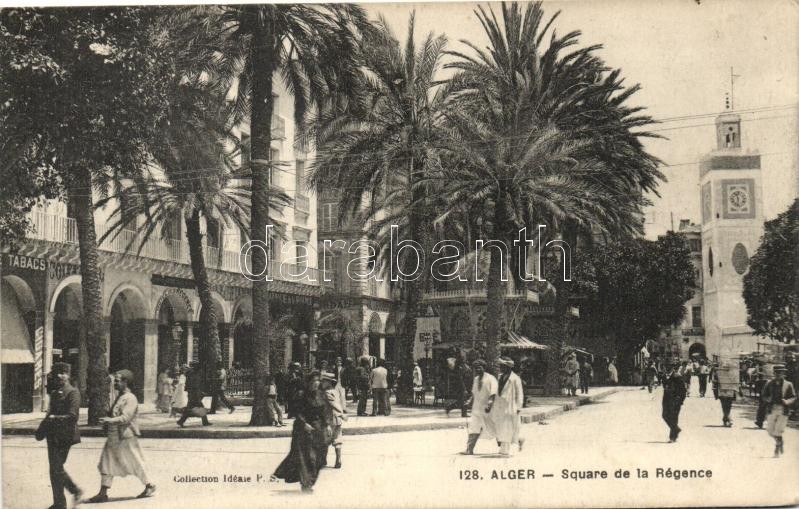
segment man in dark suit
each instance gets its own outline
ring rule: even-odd
[[[662,418],[670,428],[669,439],[672,443],[676,441],[681,430],[678,425],[679,415],[682,405],[687,394],[686,386],[679,374],[676,366],[668,366],[668,373],[662,382],[664,391],[662,403]]]
[[[187,376],[186,388],[188,399],[188,403],[181,416],[177,422],[178,426],[183,427],[186,420],[193,415],[201,418],[203,426],[207,426],[211,425],[206,415],[206,410],[203,404],[203,387],[202,374],[200,371],[198,362],[194,361],[190,364],[190,370]]]
[[[47,441],[50,479],[53,496],[53,509],[67,509],[64,491],[65,487],[73,496],[75,505],[80,503],[82,496],[82,491],[72,480],[64,468],[71,446],[81,442],[78,426],[78,422],[81,399],[80,391],[70,384],[71,366],[66,363],[58,362],[53,365],[48,389],[50,397],[50,406],[43,425],[47,429],[46,437]]]

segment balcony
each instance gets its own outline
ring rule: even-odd
[[[286,137],[286,122],[284,118],[278,115],[272,115],[271,120],[271,136],[273,140],[284,140]]]
[[[115,237],[106,238],[98,247],[100,250],[114,253],[123,253],[146,258],[190,265],[188,241],[165,239],[154,236],[149,239],[139,251],[140,241],[133,230],[123,230]],[[71,218],[41,213],[32,213],[30,217],[36,229],[28,238],[59,243],[78,245],[77,222]],[[297,282],[315,285],[319,285],[319,271],[315,268],[302,269],[293,264],[270,261],[266,273],[275,280]],[[222,271],[241,273],[241,263],[245,263],[247,267],[251,268],[251,256],[241,261],[239,251],[223,250],[209,246],[204,246],[205,266]],[[108,231],[108,226],[104,224],[95,224],[98,240]]]
[[[487,301],[487,288],[475,287],[477,288],[463,288],[448,290],[425,292],[423,296],[423,302],[453,302],[470,300],[479,301]],[[505,293],[505,300],[520,300],[535,303],[539,303],[539,297],[538,293],[531,290],[514,290]]]
[[[305,214],[309,214],[310,208],[310,200],[308,196],[300,194],[295,195],[294,203],[295,211],[297,211]]]

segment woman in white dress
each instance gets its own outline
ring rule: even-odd
[[[156,488],[149,480],[145,471],[142,452],[138,442],[140,432],[137,421],[138,401],[135,395],[130,391],[134,380],[133,373],[128,370],[120,370],[115,375],[115,387],[119,394],[112,407],[111,416],[99,419],[101,423],[107,428],[107,439],[98,466],[101,476],[101,485],[100,492],[88,501],[94,503],[99,503],[109,501],[107,493],[115,476],[122,477],[130,475],[136,476],[145,486],[144,491],[136,498],[144,498],[153,496]]]
[[[172,396],[171,409],[170,417],[174,417],[182,413],[183,409],[188,405],[188,395],[185,389],[186,385],[186,375],[185,377],[186,368],[185,366],[179,369]]]

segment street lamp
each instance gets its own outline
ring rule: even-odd
[[[430,352],[432,348],[432,334],[427,333],[423,333],[423,339],[425,348],[426,356],[426,369],[425,378],[429,381],[430,371]]]

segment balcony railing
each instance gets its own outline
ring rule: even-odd
[[[461,300],[487,300],[487,288],[477,288],[466,288],[425,292],[423,296],[423,301]],[[505,293],[505,299],[512,300],[524,300],[529,302],[538,303],[539,299],[538,293],[530,290],[513,290]]]
[[[308,196],[300,194],[296,194],[294,202],[295,206],[295,210],[308,214],[310,210],[310,200]]]
[[[272,115],[271,120],[271,134],[273,139],[285,139],[286,135],[286,123],[284,119],[278,115]]]
[[[143,257],[186,264],[190,263],[188,241],[151,237],[139,251],[141,241],[133,230],[123,230],[117,235],[108,237],[98,246],[100,250],[117,253],[126,253]],[[30,238],[66,244],[78,245],[77,225],[75,219],[37,212],[30,215],[36,230],[29,235]],[[241,272],[241,263],[245,263],[247,268],[251,270],[251,256],[247,256],[246,260],[241,260],[239,251],[223,250],[210,246],[204,246],[204,255],[206,266],[229,272]],[[276,280],[300,282],[315,285],[319,285],[319,271],[315,268],[308,268],[303,272],[296,265],[277,261],[270,261],[267,274]],[[104,224],[95,225],[98,240],[108,231],[108,226]]]

